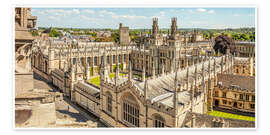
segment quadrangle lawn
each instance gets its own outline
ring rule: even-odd
[[[99,86],[100,84],[100,76],[95,76],[97,77],[90,78],[90,83],[95,84],[93,85]],[[115,73],[111,73],[110,75],[109,73],[109,77],[110,79],[115,77]],[[127,74],[120,73],[120,76],[123,76]]]
[[[223,112],[219,111],[215,111],[215,110],[213,111],[208,111],[207,114],[213,116],[221,117],[226,118],[236,119],[250,121],[255,121],[255,117],[246,116],[234,114]]]

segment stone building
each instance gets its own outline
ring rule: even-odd
[[[238,51],[239,55],[239,57],[251,57],[251,56],[255,57],[255,42],[240,41],[236,41],[235,44],[236,47]]]
[[[164,37],[159,29],[158,22],[158,18],[154,18],[153,21],[152,30],[149,35],[144,34],[146,33],[141,34],[141,41],[138,48],[135,48],[132,52],[131,58],[133,62],[133,66],[134,72],[138,74],[142,74],[143,69],[143,65],[146,65],[145,69],[148,76],[153,75],[154,70],[156,75],[161,74],[162,70],[165,72],[173,72],[176,59],[178,61],[179,61],[182,68],[186,66],[185,64],[187,59],[189,59],[189,65],[195,62],[202,53],[203,52],[209,52],[213,51],[212,47],[212,43],[208,41],[200,41],[196,40],[196,34],[190,35],[191,36],[183,35],[178,34],[177,19],[172,17],[171,28],[168,32],[170,34]],[[205,55],[207,54],[202,54]]]
[[[15,8],[15,50],[16,52],[18,48],[26,44],[27,43],[32,43],[32,42],[34,39],[29,31],[31,29],[36,27],[36,23],[37,17],[31,15],[31,8],[22,8],[19,7]]]
[[[123,27],[122,23],[120,23],[119,26],[119,33],[120,45],[126,45],[130,44],[129,29],[129,27]]]
[[[228,110],[239,112],[255,113],[255,77],[253,76],[246,76],[227,74],[218,74],[217,76],[218,84],[214,89],[214,98],[213,102],[214,107],[227,109]]]
[[[189,113],[195,114],[206,115],[207,110],[213,110],[214,93],[214,89],[218,84],[218,73],[233,73],[235,64],[237,58],[230,54],[217,57],[201,54],[202,50],[207,51],[212,51],[211,42],[197,41],[191,38],[190,42],[183,42],[181,36],[177,31],[176,18],[172,19],[170,34],[164,37],[158,31],[158,20],[154,17],[152,34],[148,36],[141,34],[141,41],[139,45],[135,44],[130,44],[123,46],[117,44],[104,42],[99,43],[85,42],[78,40],[60,40],[52,39],[45,41],[36,42],[33,48],[32,56],[32,65],[34,72],[38,74],[46,80],[58,88],[73,102],[99,117],[106,125],[114,127],[186,127]],[[100,87],[89,83],[90,76],[100,76]],[[109,73],[115,72],[115,78],[109,78]],[[128,74],[127,76],[120,76],[120,72],[124,72]],[[141,74],[140,78],[133,76],[135,74]],[[228,124],[230,120],[224,119]],[[229,125],[227,127],[233,127]]]
[[[255,66],[256,68],[255,63],[255,58],[252,56],[248,56],[250,57],[236,57],[234,60],[235,62],[233,70],[233,74],[241,75],[246,76],[255,76]]]

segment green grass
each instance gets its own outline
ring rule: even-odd
[[[228,113],[217,111],[213,110],[215,111],[208,111],[207,114],[213,116],[221,117],[226,118],[236,119],[250,121],[255,121],[255,117],[252,117],[240,115]]]
[[[100,76],[98,76],[90,78],[90,83],[95,84],[93,85],[99,86],[100,84]],[[110,79],[115,77],[115,73],[111,73],[110,75],[109,73],[109,77]],[[121,73],[120,72],[120,76],[123,76],[127,74]]]

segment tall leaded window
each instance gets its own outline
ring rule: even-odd
[[[116,57],[117,56],[113,55],[113,65],[116,61]]]
[[[164,118],[163,118],[159,115],[155,116],[154,117],[153,122],[153,126],[157,128],[165,127],[165,122]]]
[[[122,56],[118,55],[118,63],[121,63],[121,57]]]
[[[128,96],[124,99],[123,100],[122,106],[123,110],[122,114],[123,118],[123,122],[124,121],[127,123],[136,127],[139,127],[139,108],[134,98],[135,97],[129,96]]]
[[[127,54],[124,54],[124,61],[127,61]]]
[[[109,93],[107,93],[106,98],[106,109],[108,113],[112,113],[112,95]]]
[[[87,57],[87,64],[90,65],[90,57]]]
[[[94,57],[94,66],[97,66],[97,57]]]
[[[110,58],[111,57],[107,56],[107,64],[110,64]]]
[[[76,62],[76,58],[73,58],[73,64],[74,66]]]

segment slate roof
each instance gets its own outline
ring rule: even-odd
[[[240,88],[244,90],[248,90],[255,91],[255,77],[253,76],[243,76],[239,75],[225,74],[218,74],[217,77],[218,83],[223,86],[226,87],[231,87],[235,86]]]

